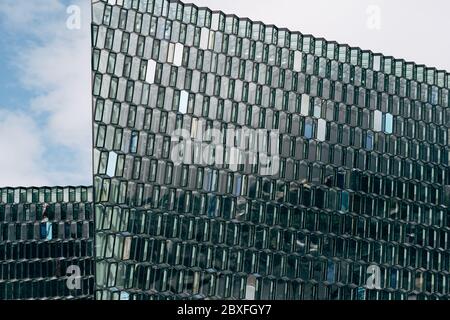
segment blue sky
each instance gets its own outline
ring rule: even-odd
[[[90,2],[86,0],[75,1],[61,0],[1,0],[0,7],[0,84],[0,148],[3,152],[0,158],[0,186],[82,185],[92,185],[91,150],[90,49],[89,25],[90,21]],[[79,28],[68,27],[67,21],[73,22],[74,16],[66,11],[70,5],[76,5],[81,14],[76,17],[81,23]]]

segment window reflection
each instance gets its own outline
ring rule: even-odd
[[[307,119],[305,122],[304,133],[305,138],[309,139],[313,138],[313,124],[311,120]]]
[[[446,125],[448,90],[445,86],[446,73],[358,49],[295,33],[181,3],[156,0],[148,9],[145,1],[126,1],[110,9],[101,1],[94,5],[93,38],[95,149],[95,185],[102,230],[98,251],[100,276],[98,295],[119,298],[128,294],[130,299],[201,298],[374,299],[420,297],[426,292],[432,299],[446,294],[445,280],[448,218],[445,211],[448,204],[446,170],[448,166]],[[212,136],[204,132],[205,128],[230,129],[241,128],[270,128],[279,130],[280,167],[275,176],[261,176],[258,165],[248,163],[257,156],[243,153],[244,165],[229,166],[221,163],[174,165],[170,160],[171,135],[175,129],[187,129],[195,137],[211,141]],[[386,266],[381,290],[366,290],[363,271],[367,262]],[[5,237],[21,239],[35,227],[10,226],[9,221],[1,226]],[[64,223],[53,228],[72,237],[75,228]],[[120,265],[124,261],[137,270],[133,275]],[[0,216],[15,216],[15,212],[4,210]],[[127,280],[132,290],[124,290]]]
[[[385,133],[390,134],[394,133],[393,132],[393,115],[388,113],[384,115],[384,129]]]
[[[180,96],[180,100],[178,110],[179,112],[184,114],[187,113],[188,104],[189,94],[187,91],[181,91]]]
[[[322,119],[319,119],[318,121],[317,138],[320,141],[325,141],[327,132],[326,131],[326,121]]]

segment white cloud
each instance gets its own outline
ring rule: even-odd
[[[8,143],[7,139],[0,142],[0,150],[9,150],[12,159],[22,157],[27,158],[16,167],[14,159],[4,163],[11,177],[6,178],[0,177],[0,185],[35,185],[39,184],[66,185],[91,184],[92,177],[91,162],[91,137],[92,131],[91,110],[90,49],[90,1],[75,1],[66,5],[75,4],[81,7],[82,28],[78,30],[69,30],[66,26],[66,21],[69,16],[66,12],[66,7],[60,0],[49,0],[44,7],[40,1],[6,1],[5,5],[0,6],[0,14],[8,14],[3,22],[9,24],[12,30],[18,30],[18,35],[29,39],[16,48],[17,54],[13,63],[18,71],[18,77],[25,89],[29,90],[34,94],[25,108],[29,111],[27,115],[9,112],[8,117],[15,120],[2,123],[2,132],[12,132],[8,135],[18,144]],[[22,119],[20,125],[24,125],[23,132],[18,129],[17,119]],[[41,153],[56,155],[52,157],[44,157]],[[65,152],[64,156],[60,156],[57,152]],[[36,173],[31,176],[31,170]],[[61,158],[65,162],[60,164]],[[39,146],[37,151],[35,146]]]
[[[2,24],[6,25],[10,31],[32,33],[36,35],[45,36],[45,34],[39,33],[46,29],[50,29],[52,26],[47,22],[52,22],[58,12],[63,11],[66,7],[58,0],[37,0],[33,1],[25,0],[1,0],[2,2],[0,6],[0,13],[2,16]]]
[[[91,109],[90,54],[89,36],[79,31],[66,31],[74,34],[71,39],[70,34],[55,39],[51,42],[40,47],[35,47],[25,51],[19,57],[22,66],[23,80],[27,87],[40,92],[31,102],[31,109],[38,114],[42,112],[48,114],[48,123],[44,129],[50,142],[68,147],[75,148],[79,154],[90,160],[92,122],[91,124]]]
[[[29,116],[23,113],[0,110],[0,148],[1,152],[0,163],[1,172],[0,179],[0,185],[5,186],[20,186],[45,185],[49,183],[47,179],[40,168],[40,164],[44,159],[44,148],[40,131],[34,120]]]

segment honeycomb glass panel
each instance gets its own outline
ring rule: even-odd
[[[94,179],[96,223],[97,297],[123,299],[339,299],[362,300],[400,299],[446,299],[450,298],[449,283],[450,192],[448,130],[449,124],[448,74],[371,52],[206,9],[199,10],[195,5],[165,0],[145,1],[116,1],[107,9],[107,0],[93,2],[93,37],[104,40],[93,42],[93,111],[96,134]],[[7,225],[2,225],[3,237],[22,238],[25,231]],[[62,227],[54,227],[52,233],[67,231]],[[14,211],[0,212],[9,217]],[[129,25],[127,15],[135,20]]]
[[[49,299],[93,299],[94,285],[93,235],[94,235],[92,187],[48,187],[43,188],[0,188],[0,259],[1,263],[0,276],[0,300]],[[39,200],[32,196],[36,194],[42,194]]]

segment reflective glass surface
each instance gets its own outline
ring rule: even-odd
[[[93,299],[94,279],[93,240],[94,231],[92,187],[44,187],[40,188],[0,188],[0,300],[41,299]]]
[[[94,1],[93,6],[92,41],[93,51],[94,178],[96,224],[96,298],[103,299],[349,299],[355,300],[410,299],[448,299],[450,295],[450,183],[448,135],[450,122],[449,75],[445,72],[248,20],[183,3],[160,0],[126,0],[122,1]],[[234,153],[235,149],[206,148],[227,129],[277,130],[275,171],[264,172],[262,161],[250,162],[257,153]],[[236,148],[242,143],[251,149],[252,140],[241,139],[238,133],[232,138]],[[182,128],[186,134],[181,139],[174,134]],[[193,143],[178,149],[180,140]]]

